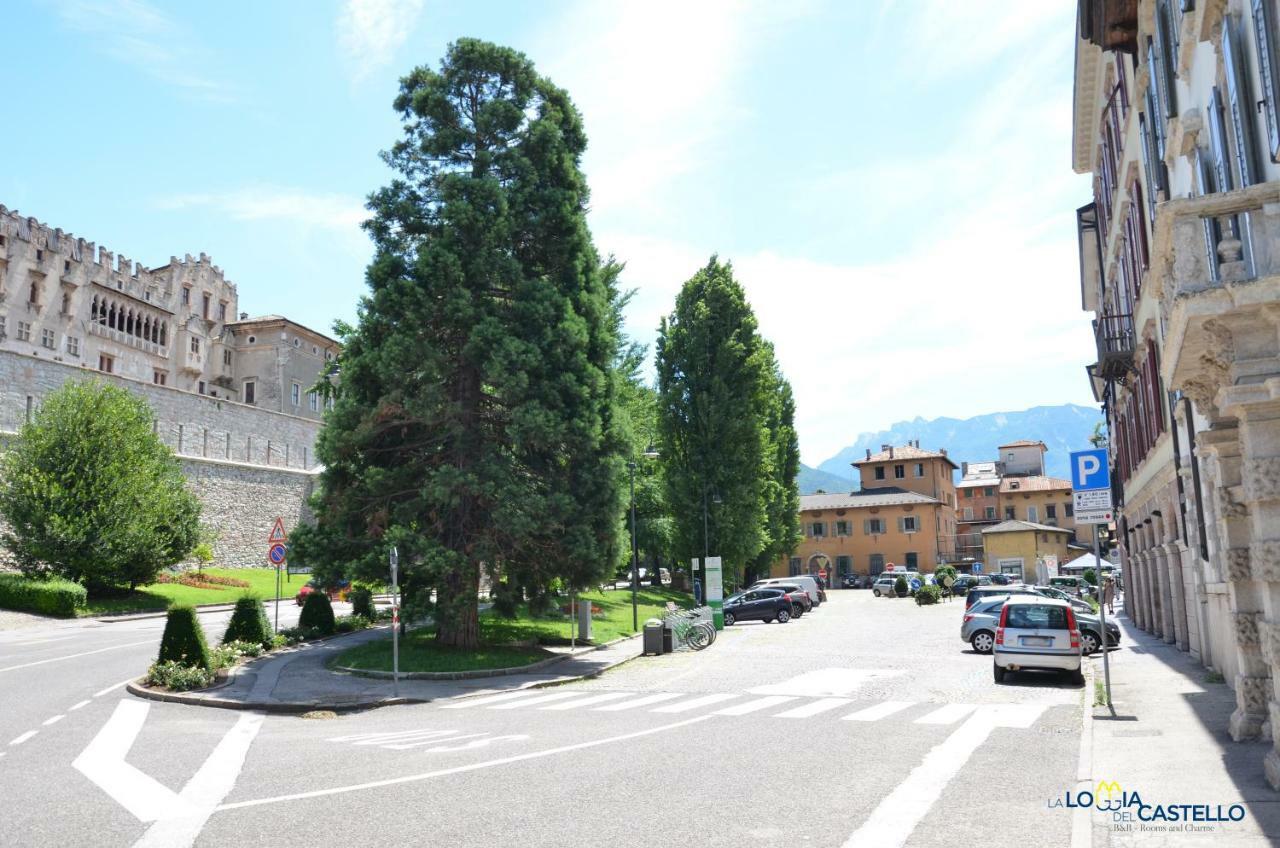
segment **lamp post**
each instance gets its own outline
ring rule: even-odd
[[[627,464],[630,475],[631,540],[633,557],[631,572],[631,587],[633,614],[633,630],[638,631],[638,604],[637,597],[639,576],[638,555],[638,545],[635,496],[635,472],[637,465],[636,460],[629,460]],[[660,454],[651,442],[642,454],[647,459],[657,458]]]

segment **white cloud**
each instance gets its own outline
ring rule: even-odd
[[[233,99],[232,91],[223,83],[200,70],[212,61],[193,33],[160,10],[142,0],[55,0],[58,15],[66,25],[89,35],[95,47],[118,61],[135,67],[159,81],[176,86],[199,99],[225,102]]]
[[[359,82],[391,62],[397,51],[406,41],[421,12],[424,0],[345,0],[336,25],[339,46],[351,70],[353,80]]]

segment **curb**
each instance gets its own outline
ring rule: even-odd
[[[136,613],[123,613],[115,615],[91,616],[84,617],[103,623],[112,623],[160,618],[167,616],[168,609],[159,611]],[[234,609],[234,603],[221,603],[217,604],[196,605],[195,609],[199,612],[209,612],[228,611]]]
[[[327,710],[335,712],[361,711],[386,706],[427,703],[429,700],[404,697],[396,697],[345,703],[309,702],[304,703],[258,702],[237,701],[219,698],[210,698],[182,693],[161,692],[147,688],[135,680],[126,686],[128,692],[138,697],[155,701],[225,709],[257,711],[279,714],[298,714],[318,710]]]

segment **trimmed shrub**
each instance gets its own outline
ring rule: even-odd
[[[149,685],[165,687],[173,691],[183,691],[207,687],[213,682],[214,676],[212,671],[178,662],[169,661],[155,663],[150,667],[146,680]]]
[[[331,603],[326,593],[322,591],[314,591],[307,595],[300,615],[298,627],[304,631],[314,629],[325,635],[332,635],[335,629],[335,618]]]
[[[371,621],[377,618],[373,601],[373,594],[368,588],[357,586],[352,588],[349,594],[349,600],[352,605],[352,615],[359,616]]]
[[[203,630],[194,608],[190,606],[180,606],[169,609],[157,663],[175,662],[209,671],[212,667],[211,658]]]
[[[25,577],[15,574],[0,574],[0,608],[27,611],[67,617],[73,617],[87,605],[87,590],[80,584],[57,578],[45,580]]]
[[[942,596],[942,588],[936,585],[925,585],[915,592],[915,602],[919,605],[932,605],[938,603]]]
[[[1098,585],[1098,580],[1096,571],[1092,568],[1086,568],[1084,571],[1082,576],[1085,581],[1091,585],[1096,586]]]
[[[899,597],[905,597],[909,590],[909,586],[905,576],[898,576],[894,583],[894,592]]]
[[[268,621],[263,605],[257,598],[246,596],[238,599],[222,641],[225,644],[237,641],[269,646],[272,641],[272,629]]]

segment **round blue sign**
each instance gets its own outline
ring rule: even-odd
[[[280,543],[275,543],[270,546],[268,555],[271,562],[278,565],[286,561],[286,546]]]
[[[917,578],[913,578],[910,582],[910,585],[913,590],[918,590],[921,588],[922,584],[921,580]]]

